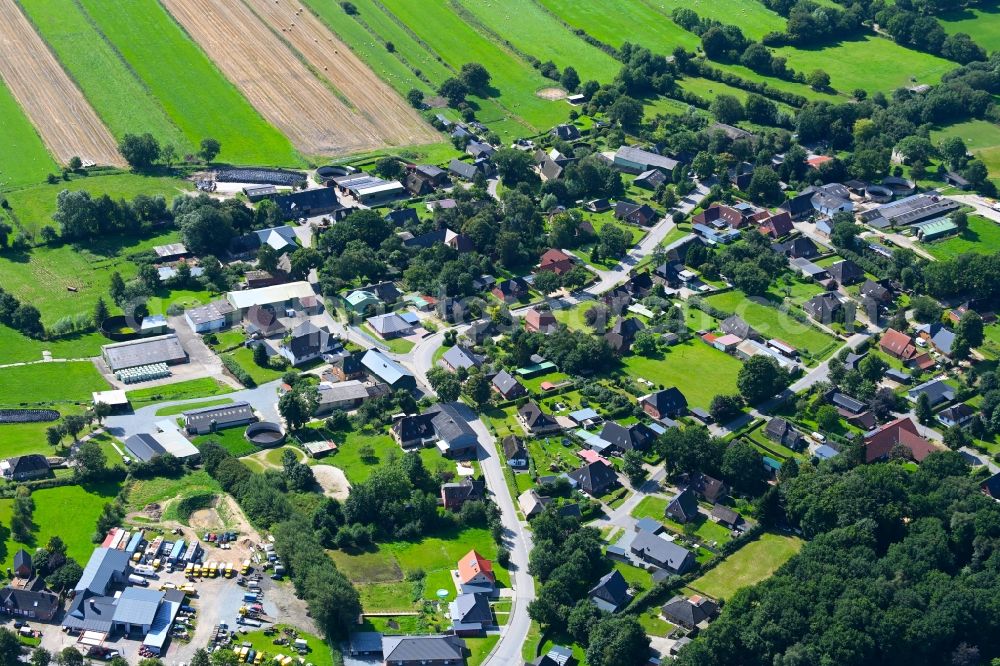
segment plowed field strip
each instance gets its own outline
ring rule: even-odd
[[[4,26],[0,33],[0,75],[31,121],[54,157],[65,164],[74,155],[100,164],[125,166],[125,162],[118,152],[116,141],[81,93],[69,78],[13,0],[0,0],[0,25]]]
[[[379,148],[388,143],[372,123],[347,107],[242,0],[163,0],[163,4],[216,64],[268,121],[283,131],[301,152],[313,155],[357,152]]]
[[[411,144],[439,140],[439,135],[397,94],[384,82],[314,15],[308,10],[299,11],[301,3],[290,0],[267,1],[263,0],[244,0],[256,13],[273,27],[281,31],[282,35],[309,63],[313,68],[332,83],[334,87],[347,97],[361,115],[374,125],[376,133],[389,144]]]

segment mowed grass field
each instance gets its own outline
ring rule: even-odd
[[[94,364],[88,361],[59,363],[43,363],[0,368],[0,406],[15,407],[22,404],[55,403],[73,402],[88,403],[92,400],[92,392],[111,388],[100,374]]]
[[[738,589],[756,584],[773,574],[777,569],[801,549],[803,542],[800,538],[767,533],[756,540],[742,547],[717,566],[691,583],[690,588],[718,599],[729,599]]]
[[[12,363],[41,360],[43,351],[50,351],[54,359],[81,359],[99,355],[101,346],[108,343],[107,339],[96,333],[79,334],[53,340],[36,340],[23,335],[13,329],[0,325],[0,365]]]
[[[714,0],[710,2],[702,2],[686,0],[660,0],[648,4],[660,10],[668,19],[674,9],[680,7],[692,9],[701,17],[712,19],[728,24],[738,25],[744,34],[753,39],[758,40],[768,32],[785,30],[786,22],[784,18],[767,8],[758,0]]]
[[[126,133],[139,133],[150,132],[164,144],[172,144],[180,156],[192,152],[195,144],[181,132],[145,86],[114,51],[103,34],[97,31],[78,3],[71,0],[40,0],[21,4],[22,8],[82,91],[110,131],[119,139]]]
[[[1000,8],[993,6],[986,6],[982,7],[971,7],[939,15],[939,21],[948,34],[966,33],[989,53],[1000,49]]]
[[[113,3],[96,0],[80,0],[80,4],[157,99],[166,112],[193,145],[206,136],[221,141],[222,149],[218,160],[236,163],[298,166],[303,162],[288,139],[267,123],[184,32],[159,3],[142,0],[123,0]]]
[[[642,378],[665,387],[676,386],[686,397],[690,405],[707,409],[713,397],[719,394],[732,394],[736,392],[736,378],[742,365],[739,360],[705,344],[700,340],[695,339],[671,347],[659,358],[649,358],[636,355],[626,356],[622,361],[627,373],[635,378]]]
[[[561,69],[570,65],[576,69],[582,81],[593,79],[604,82],[613,79],[621,65],[606,53],[580,39],[554,17],[543,9],[532,0],[459,0],[462,7],[488,28],[510,42],[519,50],[543,61],[551,60]]]
[[[955,136],[961,138],[970,152],[985,163],[991,176],[995,179],[1000,178],[1000,126],[984,120],[974,120],[956,124],[931,132],[931,139],[936,145],[945,138]]]
[[[10,567],[15,553],[22,547],[30,553],[46,544],[52,536],[59,536],[67,546],[67,555],[83,566],[87,563],[94,547],[92,539],[103,505],[113,500],[119,490],[119,485],[112,483],[65,486],[34,491],[31,496],[35,504],[33,519],[35,527],[32,540],[27,543],[21,543],[13,540],[8,526],[12,515],[13,499],[0,500],[0,539],[0,559],[5,567]],[[72,510],[72,518],[68,519],[67,510]]]
[[[568,112],[564,102],[544,100],[535,94],[537,90],[558,85],[542,76],[527,63],[505,47],[491,40],[468,24],[443,0],[428,0],[418,3],[401,0],[384,0],[383,5],[405,24],[436,54],[457,71],[465,63],[478,62],[488,70],[492,77],[491,86],[497,89],[498,95],[495,100],[506,109],[537,129],[546,129],[565,120]]]
[[[888,93],[897,88],[915,84],[937,84],[943,74],[955,68],[955,63],[939,57],[905,48],[888,39],[875,36],[867,36],[863,38],[815,49],[805,49],[790,47],[775,48],[775,53],[786,58],[789,67],[807,74],[816,69],[822,69],[830,75],[831,85],[837,92],[850,95],[853,90],[859,88],[872,92],[881,91]]]
[[[575,29],[582,29],[595,38],[617,48],[624,42],[638,43],[656,53],[670,54],[676,46],[682,46],[692,52],[700,43],[700,39],[695,35],[681,28],[662,13],[645,2],[580,2],[576,0],[539,0],[540,4]]]
[[[774,307],[751,300],[739,290],[734,290],[706,298],[706,302],[722,310],[739,315],[766,338],[778,338],[803,351],[807,351],[814,357],[823,358],[834,350],[836,341],[832,336],[816,328],[798,321]]]
[[[921,247],[940,260],[947,260],[965,253],[975,253],[986,254],[996,252],[1000,245],[1000,224],[977,215],[973,215],[968,218],[970,225],[958,235],[930,243],[921,244]]]
[[[0,79],[0,148],[0,193],[13,187],[43,182],[48,173],[57,173],[59,169],[37,132],[5,84]]]

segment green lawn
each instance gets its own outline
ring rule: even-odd
[[[406,574],[419,570],[425,572],[424,599],[435,600],[437,589],[445,589],[448,593],[446,600],[455,599],[455,589],[448,572],[456,567],[458,560],[473,549],[488,559],[495,560],[496,546],[488,530],[479,528],[468,528],[426,538],[413,542],[395,542],[380,544],[373,551],[351,554],[341,551],[329,551],[338,568],[359,588],[365,612],[407,611],[413,610],[412,583],[405,580]],[[494,570],[501,585],[510,586],[507,571],[494,561]]]
[[[5,191],[15,186],[20,186],[44,181],[48,173],[57,173],[59,169],[36,130],[4,83],[0,79],[0,117],[4,118],[0,126],[0,145],[3,149],[0,153],[0,192]]]
[[[906,48],[886,38],[869,35],[859,39],[841,42],[835,45],[812,49],[785,47],[775,49],[775,54],[787,58],[788,66],[798,71],[807,73],[821,68],[831,76],[831,85],[837,92],[848,95],[855,89],[860,88],[871,92],[882,91],[887,93],[899,87],[904,87],[916,83],[937,84],[943,74],[956,68],[956,64],[940,57]]]
[[[690,588],[718,599],[730,598],[738,589],[755,584],[768,577],[802,548],[803,542],[800,538],[767,533],[756,540],[747,544],[704,575],[691,583]]]
[[[1000,227],[997,223],[977,215],[971,215],[968,219],[968,227],[959,234],[930,243],[926,243],[921,246],[939,260],[951,259],[961,254],[970,253],[976,253],[985,254],[995,252],[1000,245]]]
[[[641,500],[631,512],[631,516],[637,519],[650,518],[660,521],[662,521],[665,515],[665,510],[669,502],[664,498],[653,496],[646,496]]]
[[[92,399],[92,392],[111,388],[90,361],[79,362],[46,363],[0,368],[0,405],[13,406],[30,404],[89,403]]]
[[[1000,178],[1000,127],[988,121],[982,120],[971,120],[946,127],[939,130],[932,131],[931,136],[933,142],[937,144],[946,137],[957,136],[961,138],[970,152],[985,163],[991,175],[995,179]]]
[[[263,367],[258,365],[254,362],[252,349],[245,347],[241,347],[224,355],[234,358],[239,364],[253,379],[259,385],[278,379],[284,374],[285,370],[278,370],[268,367]]]
[[[685,343],[670,347],[658,358],[649,358],[636,355],[628,355],[622,359],[625,371],[634,378],[643,378],[657,385],[678,387],[685,396],[691,406],[708,408],[713,397],[719,394],[731,394],[736,392],[736,378],[742,365],[739,360],[707,345],[700,340],[692,339]]]
[[[500,636],[497,633],[482,637],[471,637],[465,639],[467,647],[470,653],[466,660],[467,666],[478,666],[482,663],[499,640]]]
[[[214,396],[231,392],[232,390],[229,386],[213,378],[206,377],[153,387],[128,391],[127,396],[133,406],[138,407],[146,403],[172,401]]]
[[[366,480],[378,466],[382,462],[388,459],[393,451],[402,456],[402,450],[387,433],[369,434],[353,431],[345,433],[341,432],[330,432],[323,430],[336,442],[338,447],[337,451],[323,459],[323,464],[330,464],[343,470],[345,475],[352,484],[360,483]],[[365,444],[371,445],[375,453],[371,460],[363,460],[360,454],[360,447]]]
[[[230,398],[219,398],[180,405],[174,405],[161,408],[155,412],[155,416],[169,416],[179,414],[189,410],[229,404],[235,402]]]
[[[135,0],[108,3],[101,0],[80,0],[80,4],[126,62],[192,144],[197,144],[202,138],[212,137],[221,142],[222,150],[218,159],[228,162],[273,165],[298,165],[303,162],[288,140],[265,120],[224,76],[159,3]]]
[[[178,178],[162,176],[145,176],[136,174],[112,172],[104,175],[75,176],[69,181],[60,181],[55,184],[42,183],[13,191],[6,195],[11,208],[10,212],[20,225],[32,232],[36,232],[46,225],[53,225],[52,216],[56,209],[57,195],[63,190],[85,190],[95,198],[106,193],[113,198],[130,200],[138,194],[164,195],[169,203],[173,197],[192,189],[191,183]],[[94,252],[103,246],[101,242],[92,242],[89,249]],[[148,247],[166,242],[176,242],[180,238],[176,237],[172,240],[154,243]]]
[[[412,341],[402,338],[385,339],[378,335],[375,331],[369,324],[365,323],[362,328],[365,332],[383,344],[391,351],[396,354],[405,354],[412,350],[415,345]]]
[[[253,650],[264,653],[266,659],[270,659],[284,654],[298,660],[298,654],[287,646],[277,646],[273,644],[274,636],[265,635],[263,631],[255,631],[240,636],[239,643],[249,642]],[[294,626],[298,633],[298,637],[306,641],[309,650],[304,658],[314,666],[334,666],[335,662],[330,646],[321,638],[305,632]],[[274,626],[280,632],[292,625],[279,624]]]
[[[62,65],[81,89],[108,129],[119,139],[126,133],[140,134],[149,131],[163,144],[173,144],[179,156],[191,153],[200,138],[186,137],[167,115],[163,108],[136,75],[111,47],[105,36],[97,30],[79,4],[71,0],[43,0],[21,4],[22,8],[58,57]]]
[[[235,427],[226,429],[209,434],[194,437],[192,441],[196,446],[200,446],[209,441],[215,441],[228,451],[233,455],[238,457],[245,456],[260,450],[259,448],[247,440],[245,436],[245,427]]]
[[[743,318],[765,338],[778,338],[807,353],[814,359],[821,360],[833,352],[837,345],[837,340],[832,336],[812,326],[801,322],[775,308],[750,299],[743,293],[735,289],[730,291],[707,297],[706,302],[724,311],[737,314]]]
[[[693,52],[701,40],[695,35],[681,28],[655,8],[652,3],[640,2],[615,3],[581,2],[573,0],[540,0],[540,4],[558,16],[574,28],[584,30],[590,35],[617,48],[625,41],[646,45],[656,53],[669,54],[677,45]],[[703,10],[699,4],[698,11]]]
[[[100,356],[100,346],[109,343],[108,339],[96,333],[77,334],[54,340],[36,340],[23,335],[13,329],[0,325],[0,364],[41,360],[43,351],[50,351],[54,359],[79,359]]]
[[[6,567],[10,566],[15,552],[22,546],[31,553],[36,548],[44,546],[52,536],[58,536],[67,544],[67,555],[85,566],[94,546],[91,539],[95,531],[96,523],[104,504],[114,499],[120,489],[116,483],[85,486],[67,486],[38,490],[31,494],[35,504],[33,522],[36,527],[33,533],[34,539],[28,543],[14,542],[8,527],[11,518],[13,499],[0,500],[0,522],[5,526],[0,533],[0,559]],[[67,509],[72,510],[72,520],[67,519]]]

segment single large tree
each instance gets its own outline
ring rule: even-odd
[[[762,355],[756,355],[747,360],[739,372],[737,380],[737,386],[740,393],[749,404],[757,404],[771,398],[789,385],[789,376],[787,372],[778,366],[777,362],[770,358]]]
[[[152,166],[160,157],[160,145],[156,138],[150,133],[139,135],[127,133],[123,137],[119,145],[119,151],[133,169],[139,171],[145,170]]]

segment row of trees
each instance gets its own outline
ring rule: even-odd
[[[155,164],[160,163],[168,167],[172,166],[178,159],[176,148],[170,144],[162,145],[151,133],[145,133],[140,135],[128,133],[122,137],[118,147],[121,154],[135,171],[146,171],[152,168]],[[221,152],[221,144],[213,138],[206,138],[201,140],[197,154],[184,155],[184,160],[188,162],[194,161],[196,157],[210,163]]]
[[[57,194],[55,211],[51,217],[58,226],[59,236],[65,240],[74,241],[85,240],[112,234],[135,235],[152,225],[171,221],[173,217],[162,195],[151,196],[143,194],[136,195],[129,203],[123,199],[115,200],[106,194],[94,198],[85,190],[64,190]],[[43,228],[43,239],[49,242],[54,240],[54,232],[46,232]]]

